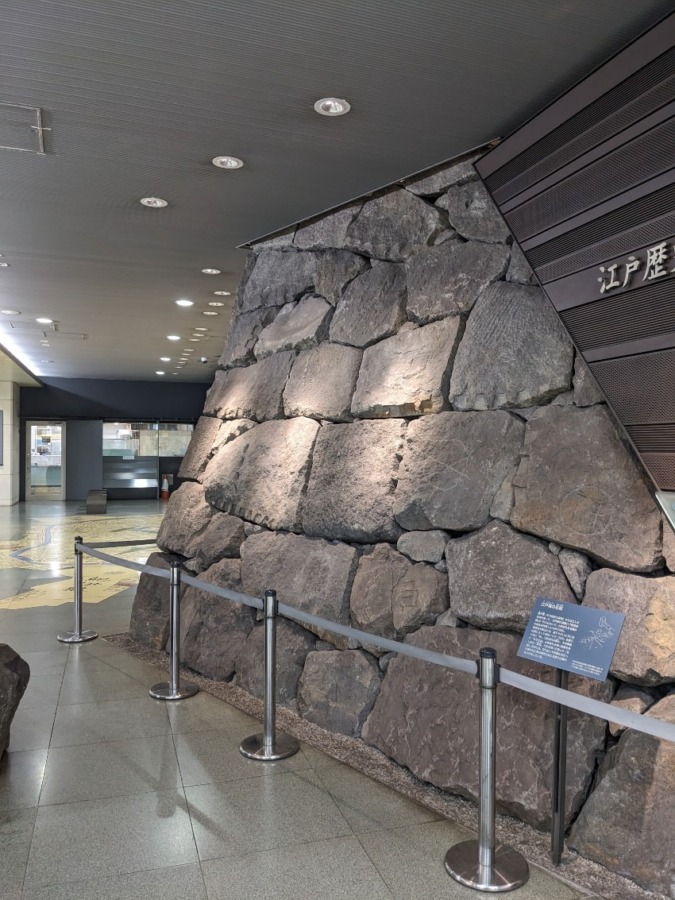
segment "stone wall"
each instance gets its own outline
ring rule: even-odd
[[[638,464],[622,440],[583,361],[579,358],[467,160],[331,213],[254,247],[247,262],[225,351],[180,474],[190,480],[172,496],[157,543],[205,579],[258,596],[273,587],[282,601],[373,633],[468,658],[490,644],[506,666],[548,681],[552,672],[516,658],[518,643],[535,597],[545,595],[624,612],[626,619],[610,680],[605,685],[572,678],[572,688],[642,711],[675,719],[675,541],[667,532]],[[334,731],[361,737],[429,783],[463,796],[477,796],[476,682],[466,676],[285,623],[279,628],[279,698],[309,720]],[[673,753],[648,737],[608,732],[604,722],[571,713],[567,813],[573,847],[646,886],[665,891],[675,875],[674,804],[656,803],[652,794],[675,782]],[[498,806],[539,828],[548,828],[553,709],[546,703],[503,686],[499,691]],[[183,643],[185,662],[201,673],[234,681],[258,697],[262,690],[262,625],[247,611],[190,588],[184,598]],[[132,635],[156,647],[166,641],[166,603],[143,583],[133,608]]]

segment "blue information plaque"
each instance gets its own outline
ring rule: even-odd
[[[607,676],[625,618],[623,614],[588,607],[546,598],[539,597],[536,601],[518,651],[518,656],[573,673],[604,681]]]

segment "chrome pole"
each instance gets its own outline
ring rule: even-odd
[[[495,843],[495,783],[496,721],[496,689],[498,681],[498,669],[494,648],[481,648],[478,664],[478,673],[480,689],[479,780],[479,840],[464,841],[449,849],[445,858],[445,866],[449,875],[460,883],[477,890],[487,892],[506,892],[520,887],[528,880],[529,874],[528,864],[523,857],[510,847]]]
[[[180,682],[180,608],[181,576],[180,563],[173,559],[170,569],[170,680],[155,685],[148,691],[153,698],[164,700],[177,700],[192,696],[198,692],[199,688],[193,682]]]
[[[74,541],[74,574],[73,581],[74,603],[74,631],[59,633],[56,638],[61,642],[70,643],[76,643],[88,641],[98,637],[97,632],[91,629],[82,631],[82,602],[83,580],[83,554],[80,547],[83,541],[82,536],[75,536]]]
[[[261,761],[273,761],[286,758],[296,753],[299,749],[299,744],[294,738],[282,732],[276,733],[276,622],[278,607],[276,592],[272,590],[266,590],[264,600],[264,691],[263,732],[249,736],[240,744],[240,752],[246,757]]]
[[[568,708],[561,704],[555,704],[554,759],[552,794],[552,820],[551,847],[552,861],[557,867],[560,863],[564,849],[565,823],[566,767],[567,743],[567,730]],[[555,669],[555,683],[558,688],[567,689],[568,685],[568,674],[565,670]]]

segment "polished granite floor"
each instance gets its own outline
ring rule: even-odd
[[[80,532],[88,540],[144,539],[155,534],[163,509],[156,503],[110,504],[108,516],[84,516],[79,504],[22,505],[0,511],[0,638],[22,653],[31,666],[31,681],[12,726],[10,750],[0,764],[0,900],[286,900],[411,900],[474,897],[478,894],[453,882],[444,872],[443,858],[448,847],[472,834],[310,747],[281,763],[263,764],[244,759],[236,750],[241,739],[260,727],[253,719],[206,693],[172,704],[150,699],[147,687],[161,679],[157,669],[105,641],[104,635],[127,630],[135,580],[131,572],[86,559],[84,587],[84,627],[97,629],[102,638],[76,647],[57,643],[55,634],[72,626],[72,538]],[[588,895],[533,866],[529,883],[513,895],[526,900],[567,900]],[[148,550],[124,550],[127,558],[143,559]]]

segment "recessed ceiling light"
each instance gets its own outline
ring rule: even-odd
[[[206,332],[209,330],[208,327],[202,326],[198,326],[194,328],[194,331],[199,332]]]
[[[213,292],[215,296],[231,296],[231,292],[224,290],[218,290]]]
[[[225,169],[240,169],[244,164],[241,159],[231,156],[217,156],[212,159],[213,166]]]
[[[53,324],[53,320],[49,318],[45,317],[40,317],[35,319],[35,321],[40,324]]]
[[[209,300],[208,305],[212,307],[224,307],[224,302],[220,301],[210,301]]]
[[[164,362],[168,362],[171,361],[171,358],[167,357],[160,357],[160,361]]]
[[[220,314],[219,313],[215,311],[208,310],[202,312],[202,315],[207,316],[217,316]]]
[[[175,301],[176,305],[178,305],[182,307],[190,307],[194,305],[194,302],[188,299],[180,299]]]
[[[186,354],[187,353],[192,353],[194,352],[194,348],[187,348],[183,349],[182,353]]]
[[[4,261],[3,261],[1,262],[0,263],[0,267],[3,268],[8,268],[10,264]]]
[[[340,116],[349,112],[351,107],[347,100],[333,97],[319,99],[314,105],[314,109],[318,113],[325,116]]]
[[[150,208],[163,208],[168,206],[168,202],[166,200],[156,197],[144,197],[146,198],[141,198],[139,202],[143,205]]]
[[[19,311],[11,309],[1,309],[0,313],[4,315],[10,315],[14,316],[21,315]]]
[[[211,275],[216,275],[221,274],[221,270],[219,270],[215,268],[204,268],[200,271],[204,274]]]
[[[165,372],[161,370],[158,370],[154,373],[157,375],[164,375],[165,373]]]
[[[39,360],[43,363],[53,363],[54,361],[55,360],[47,359],[41,359],[43,360]]]
[[[175,341],[180,340],[180,336],[176,335],[168,335],[167,338],[168,340]]]
[[[194,337],[187,339],[191,342],[198,342],[199,340],[199,338],[195,338]]]

